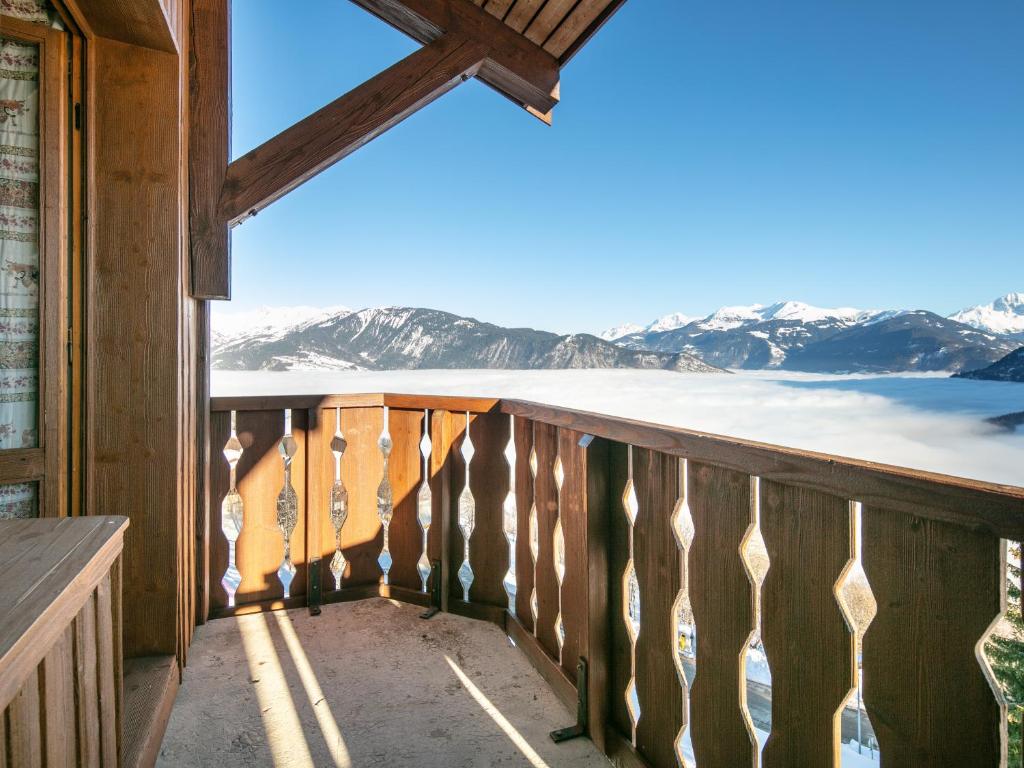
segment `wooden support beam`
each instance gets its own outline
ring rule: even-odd
[[[233,162],[228,167],[219,207],[219,218],[233,225],[266,206],[387,130],[478,72],[488,53],[487,48],[469,37],[449,32]]]
[[[202,299],[230,299],[230,230],[217,209],[230,158],[230,0],[193,0],[189,22],[191,39],[189,69],[190,103],[189,160],[189,224],[192,297]]]
[[[445,33],[458,33],[488,46],[487,58],[477,74],[478,78],[545,121],[550,122],[549,114],[558,102],[559,62],[557,58],[469,0],[351,0],[358,5],[421,43],[430,43]]]

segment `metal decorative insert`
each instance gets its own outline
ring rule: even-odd
[[[466,431],[461,450],[465,466],[465,484],[458,501],[458,520],[464,543],[464,559],[458,571],[458,577],[463,589],[463,600],[468,603],[470,588],[474,579],[474,575],[470,562],[470,541],[475,525],[475,500],[470,487],[470,466],[475,450],[470,435],[470,414],[466,411]]]
[[[383,575],[383,584],[389,584],[389,574],[393,561],[389,546],[389,534],[390,524],[393,517],[393,499],[392,488],[389,476],[389,459],[393,446],[392,439],[389,433],[389,408],[384,406],[384,425],[377,443],[383,457],[382,478],[377,490],[377,504],[378,514],[383,530],[383,544],[381,552],[378,558],[378,563]]]
[[[508,597],[508,609],[511,615],[515,615],[515,609],[517,589],[516,574],[516,545],[518,530],[516,491],[515,477],[516,471],[516,458],[514,434],[514,415],[509,415],[510,428],[509,437],[504,453],[509,473],[509,491],[505,498],[502,509],[503,521],[503,531],[509,546],[509,567],[503,579],[503,585]]]
[[[336,430],[331,442],[331,449],[334,459],[334,482],[330,492],[329,505],[330,517],[335,533],[335,551],[330,564],[330,569],[335,579],[335,589],[340,589],[341,581],[346,565],[346,560],[343,553],[342,542],[342,530],[348,518],[348,492],[341,477],[341,462],[347,446],[347,442],[344,437],[341,429],[340,408],[335,408]]]
[[[421,588],[425,594],[428,590],[428,583],[431,573],[431,565],[428,555],[428,534],[432,519],[432,494],[430,486],[429,462],[432,450],[432,443],[429,432],[430,424],[430,410],[424,409],[423,435],[419,445],[422,463],[422,479],[417,495],[417,519],[422,532],[422,552],[417,564],[417,570],[421,580]]]
[[[638,501],[634,485],[633,446],[628,446],[628,470],[627,481],[622,498],[622,505],[628,521],[628,547],[629,557],[622,578],[623,603],[622,607],[624,623],[630,642],[630,677],[625,693],[625,701],[632,726],[632,745],[636,746],[637,725],[642,715],[636,685],[636,644],[641,628],[641,613],[640,592],[634,564],[634,527],[638,514]]]
[[[231,411],[230,418],[231,429],[229,438],[223,448],[222,452],[229,466],[229,490],[221,505],[221,527],[229,546],[228,566],[221,580],[228,599],[228,606],[235,606],[235,594],[242,578],[237,567],[236,552],[236,544],[243,526],[244,511],[242,499],[237,489],[237,465],[244,451],[236,432],[237,411]]]
[[[554,568],[558,585],[558,611],[555,621],[555,632],[559,653],[559,662],[562,663],[562,654],[565,638],[565,631],[562,614],[562,587],[565,575],[565,542],[561,518],[562,500],[562,489],[564,482],[564,472],[560,456],[557,456],[553,466],[553,475],[557,493],[558,513],[553,533],[553,552]]]
[[[292,483],[292,462],[297,450],[297,444],[292,434],[292,410],[285,410],[285,421],[284,434],[279,444],[279,449],[284,465],[284,484],[277,498],[276,513],[276,522],[282,533],[284,545],[284,558],[278,570],[278,576],[284,590],[284,598],[290,597],[290,587],[297,569],[291,560],[291,537],[298,522],[298,499]]]

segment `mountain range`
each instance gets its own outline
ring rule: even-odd
[[[588,334],[561,335],[525,328],[506,328],[430,308],[385,307],[353,311],[339,308],[329,311],[307,308],[267,309],[245,328],[214,321],[213,368],[233,370],[360,370],[484,368],[503,369],[629,368],[700,372],[712,372],[720,370],[685,352],[663,352],[629,349]]]
[[[685,371],[714,371],[722,368],[773,369],[814,372],[972,371],[986,367],[1024,345],[1024,293],[1010,293],[986,305],[968,308],[947,317],[924,310],[893,310],[825,309],[794,301],[763,305],[724,307],[702,318],[675,312],[645,326],[626,324],[597,335],[583,334],[559,335],[527,328],[507,328],[433,309],[386,307],[353,311],[347,308],[286,307],[213,315],[213,366],[219,369],[252,370],[286,370],[291,369],[374,370],[428,368],[640,368]]]

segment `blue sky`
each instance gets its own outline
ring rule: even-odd
[[[550,129],[475,80],[461,86],[234,230],[233,304],[242,309],[261,304],[426,305],[501,324],[590,332],[625,321],[645,322],[668,312],[707,313],[722,305],[797,299],[824,306],[915,307],[947,313],[1024,286],[1024,3],[1017,1],[784,0],[774,3],[721,0],[631,0],[562,72],[561,101]],[[304,13],[281,14],[279,0],[233,0],[233,152],[242,154],[415,49],[415,43],[345,0],[303,2]]]

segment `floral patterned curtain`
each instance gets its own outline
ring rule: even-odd
[[[39,281],[40,271],[39,202],[39,47],[0,35],[0,450],[36,447],[38,443]],[[38,483],[0,484],[0,519],[36,516],[38,509]],[[36,23],[47,24],[50,19],[45,0],[0,0],[0,13]]]

